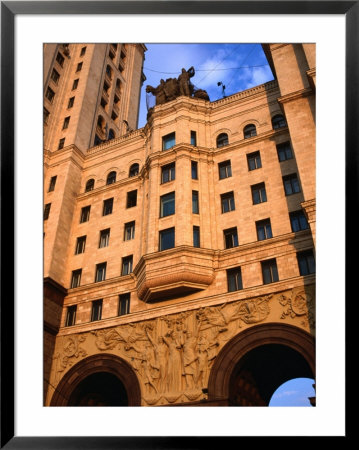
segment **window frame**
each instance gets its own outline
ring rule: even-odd
[[[251,186],[252,199],[253,205],[255,205],[267,202],[267,198],[265,182],[263,182]],[[258,195],[258,200],[260,201],[256,201],[256,195]]]
[[[116,171],[112,171],[108,173],[106,180],[106,185],[110,185],[116,183],[117,174]]]
[[[289,141],[284,142],[279,144],[276,144],[276,148],[279,162],[282,162],[293,159],[293,150],[290,141]]]
[[[282,177],[285,196],[290,196],[296,194],[301,193],[301,188],[299,180],[297,173],[293,173]],[[291,192],[288,192],[287,187],[288,187],[288,183],[289,181],[290,185]],[[297,190],[293,189],[293,187],[297,186]],[[295,183],[297,184],[292,184]]]
[[[159,251],[164,251],[170,249],[175,248],[175,227],[169,227],[171,228],[164,229],[159,231]],[[170,232],[173,236],[173,246],[168,247],[164,248],[163,243],[163,238],[165,234],[170,235]]]
[[[176,205],[175,204],[175,191],[171,191],[173,192],[170,192],[160,196],[160,218],[167,217],[175,214]],[[167,207],[168,209],[169,207],[171,212],[167,212]]]
[[[58,150],[63,149],[65,144],[65,138],[61,138],[59,141]]]
[[[51,203],[46,203],[44,207],[43,220],[48,220],[50,213],[51,207]]]
[[[273,116],[271,120],[273,130],[275,130],[287,127],[287,122],[283,114],[277,114]]]
[[[96,181],[92,178],[88,180],[87,181],[85,187],[85,193],[94,190],[95,182]],[[89,184],[90,182],[90,186]]]
[[[124,224],[124,241],[126,241],[133,240],[135,237],[135,221],[131,221]],[[127,238],[128,234],[131,237]]]
[[[257,235],[257,240],[260,241],[271,239],[273,236],[270,218],[266,218],[268,219],[264,219],[255,222]],[[262,234],[261,233],[261,229],[263,229]]]
[[[231,160],[227,160],[219,163],[218,162],[219,179],[225,179],[231,177],[232,177]],[[223,172],[224,170],[224,174]]]
[[[93,300],[92,303],[91,316],[91,320],[89,321],[93,322],[98,321],[102,319],[103,299],[99,299],[97,300]],[[96,316],[95,314],[96,312]]]
[[[278,267],[277,268],[276,258],[272,258],[274,259],[270,259],[263,261],[261,261],[261,265],[262,273],[263,284],[269,284],[280,281],[279,280]],[[269,277],[266,278],[265,271],[265,270],[269,270]]]
[[[192,190],[192,214],[199,214],[199,191],[195,190]]]
[[[127,255],[126,257],[122,257],[121,272],[121,276],[125,276],[130,275],[133,271],[133,255]],[[126,271],[125,269],[126,267]]]
[[[196,161],[191,160],[191,179],[196,180],[198,180],[198,162]]]
[[[238,232],[237,227],[230,227],[232,228],[224,229],[223,231],[224,243],[224,247],[225,249],[229,249],[233,248],[238,247],[239,243],[238,238]],[[229,241],[227,240],[227,236],[230,236],[231,238],[231,245],[228,246],[227,244]]]
[[[176,164],[175,162],[171,162],[171,163],[161,166],[161,184],[164,184],[175,180],[176,172]],[[166,173],[168,177],[168,179],[166,180],[164,176]]]
[[[103,201],[103,205],[102,216],[106,216],[111,214],[113,213],[114,197],[106,199]]]
[[[91,205],[88,205],[81,208],[80,217],[80,223],[84,223],[89,221],[90,217]],[[86,217],[85,215],[86,213]]]
[[[190,132],[190,144],[194,146],[197,146],[197,135],[196,131],[192,130]]]
[[[129,171],[129,178],[132,177],[137,176],[139,173],[139,164],[137,163],[135,163],[131,165]]]
[[[302,231],[307,230],[310,228],[308,221],[303,210],[298,210],[289,213],[289,217],[291,225],[291,228],[292,232],[298,232]],[[295,230],[293,225],[294,220],[296,220],[299,226],[297,230]],[[303,220],[300,219],[304,219],[305,223],[303,228]]]
[[[56,184],[57,180],[57,175],[51,177],[49,185],[48,192],[53,192],[55,189]]]
[[[67,327],[74,326],[76,323],[77,305],[69,305],[71,306],[67,306],[66,316],[65,321],[65,325],[63,326]]]
[[[176,145],[176,133],[175,131],[163,136],[162,137],[162,151],[166,151],[171,149],[172,148]],[[170,145],[173,141],[173,144],[169,147],[167,147],[168,142]]]
[[[80,62],[77,64],[76,73],[81,71],[82,70],[83,62]]]
[[[200,227],[198,226],[193,226],[193,247],[198,248],[200,248]],[[199,245],[196,245],[197,244]]]
[[[220,194],[221,202],[221,213],[224,214],[233,211],[235,211],[235,205],[234,192],[232,191],[226,193]],[[226,204],[228,209],[226,211],[225,208]]]
[[[127,194],[126,205],[126,209],[127,209],[138,206],[137,205],[137,188],[136,190],[128,191]],[[134,203],[134,204],[131,203],[135,202]],[[131,198],[132,197],[134,198]]]
[[[77,79],[76,79],[73,81],[72,90],[76,90],[78,87],[79,82],[79,78]]]
[[[243,133],[244,139],[248,139],[257,136],[257,131],[256,126],[252,123],[248,124],[243,128]]]
[[[232,268],[226,270],[227,278],[227,286],[228,292],[233,292],[241,290],[243,290],[243,281],[242,277],[241,268],[240,266]]]
[[[247,157],[248,170],[251,171],[256,170],[262,168],[260,152],[259,150],[254,152],[253,152],[246,155]],[[250,163],[254,162],[253,163],[253,164]],[[255,167],[250,167],[253,166]],[[258,163],[259,161],[259,165]]]
[[[98,248],[105,248],[109,246],[110,234],[110,228],[105,228],[107,229],[100,230],[100,235]]]
[[[229,145],[229,138],[227,133],[220,133],[216,138],[216,148],[221,148],[225,146]]]
[[[77,269],[72,271],[70,287],[70,289],[74,289],[80,286],[81,285],[82,269],[81,267],[81,269]]]
[[[311,275],[316,273],[315,260],[313,249],[311,249],[302,251],[296,253],[300,276],[304,276]]]
[[[46,92],[45,97],[50,103],[54,103],[53,102],[55,96],[55,92],[48,86]]]
[[[102,262],[104,263],[100,263],[96,264],[95,277],[95,283],[101,282],[106,280],[107,262]]]
[[[51,79],[57,86],[60,78],[60,75],[54,67],[51,73]]]
[[[62,129],[65,130],[63,129],[68,129],[69,125],[70,119],[71,116],[68,116],[64,118],[63,126]]]
[[[71,97],[70,96],[68,103],[67,109],[69,109],[73,107],[75,99],[75,96]]]
[[[81,254],[85,252],[86,242],[86,235],[78,237],[77,236],[75,250],[75,255]]]
[[[126,315],[130,313],[130,306],[131,294],[130,292],[128,293],[124,293],[119,295],[118,314],[118,316],[121,316]],[[123,306],[124,304],[124,308]]]

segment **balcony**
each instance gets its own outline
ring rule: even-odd
[[[163,300],[168,300],[169,298],[188,295],[197,291],[206,289],[214,280],[214,251],[186,246],[182,246],[164,251],[145,255],[140,260],[134,270],[137,280],[137,289],[138,297],[145,302],[155,302]]]

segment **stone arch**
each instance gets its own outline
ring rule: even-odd
[[[283,361],[282,372],[278,371],[272,382],[273,386],[266,386],[264,394],[262,396],[263,402],[255,405],[264,406],[269,403],[270,397],[278,386],[288,379],[294,378],[293,373],[296,367],[290,367],[289,359],[293,358],[296,363],[301,376],[315,377],[315,341],[314,337],[302,329],[288,324],[268,323],[251,327],[238,334],[225,345],[216,358],[209,377],[208,386],[208,397],[209,401],[225,405],[232,405],[233,382],[241,370],[248,373],[250,379],[252,374],[256,377],[255,371],[251,374],[250,372],[253,368],[253,360],[260,364],[263,357],[262,374],[265,370],[265,356],[270,352],[278,360]],[[274,382],[280,383],[274,388]],[[288,368],[284,367],[288,360]]]
[[[64,376],[59,383],[52,397],[50,406],[67,406],[70,398],[72,394],[82,381],[93,374],[104,373],[111,374],[117,377],[123,385],[127,395],[128,406],[141,406],[141,393],[139,381],[132,367],[123,359],[115,355],[106,354],[98,354],[87,357],[72,367]]]

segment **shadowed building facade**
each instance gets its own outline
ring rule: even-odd
[[[296,377],[315,378],[315,46],[310,44],[263,44],[275,80],[214,102],[189,94],[158,104],[152,109],[145,127],[136,129],[145,45],[139,44],[70,44],[52,47],[50,62],[45,58],[45,107],[48,112],[45,123],[44,234],[44,309],[45,313],[44,388],[45,405],[114,406],[209,405],[266,406],[279,384]],[[83,91],[73,102],[79,105],[75,115],[68,113],[74,78],[81,61]],[[54,67],[60,76],[56,92],[51,75]],[[48,86],[55,93],[49,106],[46,99]],[[57,52],[63,56],[62,72],[58,65]],[[118,79],[123,90],[118,94]]]

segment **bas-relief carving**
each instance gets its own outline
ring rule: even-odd
[[[283,294],[278,297],[278,301],[283,308],[282,313],[280,319],[284,320],[288,318],[294,319],[297,317],[301,318],[300,324],[305,328],[310,328],[313,332],[315,329],[315,308],[314,295],[310,292],[306,292],[303,290],[297,292],[291,291],[289,296]]]
[[[310,311],[306,309],[312,298],[301,291],[296,293],[287,291],[283,293],[238,301],[165,316],[141,322],[128,324],[109,329],[101,329],[79,335],[63,338],[62,349],[57,354],[57,362],[55,370],[55,385],[63,374],[71,365],[88,355],[80,346],[86,339],[87,349],[92,348],[101,352],[111,352],[127,360],[136,372],[142,386],[143,405],[156,405],[180,402],[198,401],[206,397],[202,390],[207,387],[208,378],[213,363],[221,348],[244,327],[259,323],[267,319],[271,314],[270,303],[275,296],[280,305],[284,307],[281,318],[300,316],[309,320]]]

